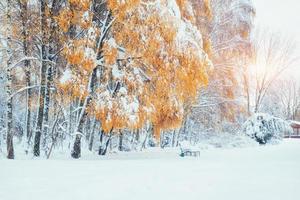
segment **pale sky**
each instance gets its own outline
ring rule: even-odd
[[[256,8],[257,16],[256,14],[255,24],[260,27],[265,26],[269,29],[280,32],[284,35],[291,37],[294,37],[298,44],[296,52],[297,52],[297,56],[300,56],[300,0],[253,0],[254,5]],[[294,77],[300,81],[300,59],[293,67],[292,73]]]

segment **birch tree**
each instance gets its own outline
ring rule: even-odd
[[[30,20],[29,17],[28,5],[28,1],[20,0],[17,1],[20,12],[21,26],[21,32],[22,38],[21,38],[24,55],[24,57],[28,57],[30,56],[29,37],[30,32],[29,31],[30,29],[28,25]],[[30,60],[26,59],[24,62],[24,68],[26,79],[26,87],[28,88],[26,94],[26,132],[27,140],[29,141],[31,137],[31,119],[32,113],[31,115],[32,103],[32,94],[31,81],[31,77]]]
[[[65,84],[71,83],[77,87],[65,89],[83,102],[76,130],[76,136],[72,153],[73,158],[80,158],[81,144],[81,139],[83,135],[83,126],[89,114],[95,114],[97,120],[101,121],[101,129],[110,135],[118,130],[127,128],[134,129],[141,128],[147,120],[151,121],[158,141],[160,130],[181,126],[183,105],[190,97],[195,98],[199,86],[207,83],[206,68],[209,62],[206,54],[202,47],[201,33],[190,23],[184,23],[182,17],[192,16],[188,11],[184,2],[179,7],[175,1],[170,2],[157,0],[152,2],[129,1],[125,2],[109,1],[105,2],[104,7],[100,12],[92,17],[90,8],[97,8],[97,2],[92,6],[86,1],[76,3],[76,8],[83,10],[84,15],[78,14],[78,23],[74,24],[72,18],[67,21],[62,17],[60,25],[68,30],[73,26],[77,26],[77,30],[87,30],[85,34],[73,42],[71,48],[66,48],[65,55],[71,69],[71,78]],[[60,14],[69,17],[70,7]],[[96,26],[92,26],[93,20],[97,22]],[[100,85],[95,83],[100,79]],[[83,77],[83,73],[89,75]],[[78,87],[84,89],[78,91]],[[170,92],[167,88],[173,88]],[[103,25],[98,27],[99,23]]]
[[[46,92],[45,87],[46,83],[47,63],[48,56],[47,45],[48,45],[47,34],[48,29],[47,28],[47,18],[46,13],[47,5],[46,1],[41,1],[40,4],[41,18],[40,16],[41,32],[41,64],[40,81],[39,102],[38,112],[37,119],[37,123],[35,132],[34,143],[34,156],[40,156],[40,145],[43,126],[44,117],[45,99],[45,94]]]
[[[6,75],[7,83],[6,88],[7,92],[7,124],[6,128],[7,136],[7,142],[6,140],[7,146],[7,158],[10,159],[14,159],[14,158],[13,135],[14,137],[12,122],[13,124],[13,118],[12,120],[13,114],[13,108],[12,89],[12,46],[11,42],[12,32],[11,27],[12,29],[12,4],[11,0],[7,0],[6,9],[7,9],[6,13],[7,25],[6,35],[7,33],[6,44],[7,54]]]
[[[255,97],[254,102],[254,112],[256,113],[260,111],[262,103],[267,93],[274,82],[290,67],[294,64],[297,59],[295,55],[295,43],[292,39],[283,37],[278,33],[270,32],[266,30],[259,30],[254,37],[254,47],[255,57],[253,65],[253,73],[252,77],[254,77],[255,92],[254,93]]]

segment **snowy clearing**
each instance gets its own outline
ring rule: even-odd
[[[197,200],[201,199],[208,200],[222,199],[241,200],[294,200],[299,199],[300,175],[300,140],[285,140],[279,145],[273,145],[247,148],[221,149],[213,149],[202,151],[200,158],[182,158],[177,155],[178,151],[173,149],[165,150],[154,149],[137,153],[132,152],[106,156],[101,158],[97,157],[86,157],[80,160],[8,160],[1,158],[0,163],[0,200],[7,200],[72,200],[86,199],[91,200],[95,199],[114,200],[124,199],[137,200],[146,199]]]

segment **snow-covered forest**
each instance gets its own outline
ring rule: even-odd
[[[91,151],[98,151],[99,155],[105,155],[109,148],[117,148],[121,151],[127,151],[159,145],[163,147],[169,145],[176,146],[190,131],[187,127],[191,122],[203,127],[203,131],[208,128],[217,129],[217,125],[205,121],[217,117],[216,123],[232,122],[237,120],[236,112],[242,108],[242,103],[236,101],[235,93],[244,87],[237,87],[246,61],[250,58],[251,52],[250,34],[252,29],[252,19],[256,11],[249,1],[178,1],[173,0],[139,1],[105,1],[75,0],[32,1],[14,0],[1,2],[1,62],[1,104],[1,149],[6,142],[8,158],[14,158],[14,145],[21,145],[25,151],[36,156],[50,157],[52,151],[58,148],[69,149],[73,158],[80,158],[82,148],[87,148]]]
[[[300,61],[297,37],[286,34],[285,25],[295,27],[294,18],[283,22],[278,20],[298,6],[300,10],[300,3],[275,0],[75,0],[0,0],[0,200],[88,199],[121,200],[133,199],[210,200],[228,199],[235,200],[241,199],[258,200],[274,199],[296,200],[298,195],[300,160]],[[263,12],[271,12],[278,4],[282,10],[288,5],[290,9],[271,15],[270,20],[280,25],[280,30],[258,25],[257,21]]]
[[[295,58],[293,53],[294,45],[293,41],[266,30],[258,30],[253,26],[256,10],[251,0],[128,0],[124,1],[114,0],[5,0],[0,3],[1,20],[0,35],[0,76],[0,152],[11,159],[18,157],[18,153],[39,157],[50,158],[53,152],[62,150],[74,158],[80,158],[82,150],[103,155],[113,151],[135,151],[157,146],[163,147],[177,147],[182,141],[188,141],[194,145],[200,142],[203,135],[229,133],[233,134],[239,132],[247,118],[256,113],[264,112],[286,120],[295,120],[299,118],[300,88],[297,82],[280,78],[284,70],[289,67]],[[268,65],[257,70],[256,66]],[[278,93],[278,83],[282,91]]]

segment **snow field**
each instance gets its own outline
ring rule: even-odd
[[[273,145],[244,148],[222,149],[212,149],[201,151],[201,158],[179,158],[177,149],[162,150],[158,149],[152,149],[142,152],[121,153],[109,155],[104,157],[85,156],[80,160],[65,160],[61,159],[43,160],[15,160],[11,161],[1,158],[0,163],[0,200],[84,200],[102,199],[107,200],[118,200],[122,199],[135,200],[151,200],[156,199],[185,200],[216,200],[220,199],[239,200],[299,200],[298,188],[300,187],[300,140],[285,140],[279,145]]]

